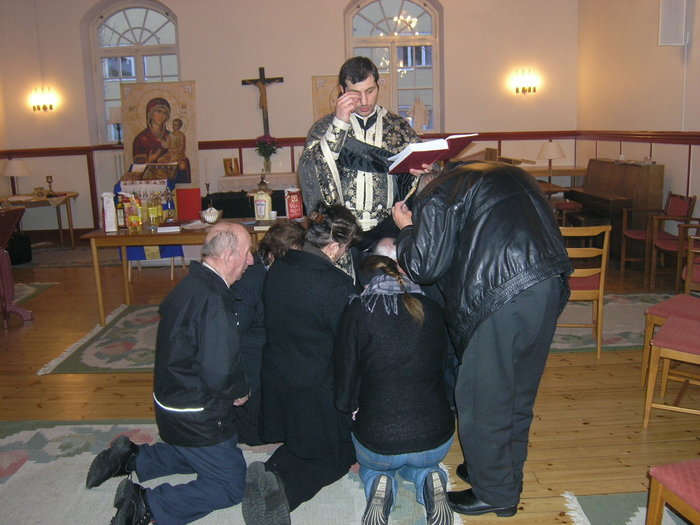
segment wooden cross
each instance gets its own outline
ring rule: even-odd
[[[254,85],[259,89],[260,95],[259,107],[261,108],[263,115],[263,119],[264,135],[270,135],[268,117],[268,107],[266,89],[266,85],[274,83],[281,83],[284,81],[283,77],[279,77],[265,78],[265,67],[259,67],[259,78],[242,80],[242,85]]]

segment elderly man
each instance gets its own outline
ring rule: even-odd
[[[246,403],[250,390],[249,383],[240,365],[240,348],[234,304],[238,297],[229,288],[252,262],[250,235],[241,225],[220,222],[211,228],[202,247],[202,263],[192,261],[188,275],[173,289],[160,306],[161,318],[157,333],[153,397],[157,424],[162,441],[153,445],[137,445],[122,435],[92,461],[86,480],[87,489],[99,486],[109,478],[136,473],[140,482],[177,473],[193,473],[198,477],[189,483],[173,486],[166,483],[149,490],[125,478],[118,486],[114,504],[117,511],[112,524],[149,523],[156,520],[159,525],[190,523],[217,509],[228,507],[241,502],[244,491],[246,465],[237,441],[234,407]]]
[[[533,407],[558,317],[569,296],[567,277],[572,268],[549,203],[534,179],[518,167],[491,163],[451,163],[417,195],[411,212],[403,203],[397,203],[392,210],[395,222],[401,229],[397,241],[397,253],[401,265],[412,280],[421,284],[436,282],[444,294],[449,331],[460,358],[456,381],[455,394],[459,423],[459,435],[465,462],[457,468],[457,475],[471,483],[471,489],[448,493],[450,504],[456,512],[467,515],[495,513],[499,516],[516,515],[522,485]]]

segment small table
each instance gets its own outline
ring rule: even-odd
[[[131,297],[128,278],[128,260],[126,256],[126,247],[131,246],[191,245],[203,245],[209,227],[197,229],[183,229],[179,232],[161,233],[142,231],[138,233],[130,233],[125,230],[114,232],[106,232],[102,229],[94,230],[81,236],[81,239],[89,240],[91,249],[97,296],[99,322],[102,327],[106,325],[99,259],[97,249],[107,247],[119,247],[121,251],[122,268],[125,300],[125,304],[131,304]],[[255,240],[260,236],[264,235],[265,231],[258,231],[254,229],[255,219],[248,218],[244,219],[225,219],[221,222],[236,222],[242,224]]]
[[[71,244],[72,249],[75,249],[75,243],[71,205],[70,200],[79,197],[79,192],[66,191],[68,192],[58,192],[54,197],[40,197],[30,194],[24,194],[0,197],[0,202],[4,206],[8,205],[13,206],[21,206],[27,208],[53,206],[56,210],[60,241],[63,246],[63,232],[62,219],[60,209],[61,205],[65,206]]]

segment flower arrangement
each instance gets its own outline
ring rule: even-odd
[[[269,159],[271,155],[275,154],[278,149],[277,143],[277,139],[269,135],[263,135],[256,138],[256,151],[259,156]]]

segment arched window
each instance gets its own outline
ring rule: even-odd
[[[116,126],[108,123],[111,108],[120,106],[120,83],[179,81],[179,67],[176,17],[160,3],[148,0],[139,2],[128,1],[116,2],[109,0],[100,4],[90,12],[89,37],[91,52],[91,69],[94,73],[93,89],[98,125],[97,134],[100,141],[113,141],[117,139]]]
[[[442,131],[443,123],[441,97],[442,70],[439,61],[441,54],[439,28],[441,24],[441,9],[435,0],[412,1],[408,0],[354,0],[345,10],[347,42],[347,56],[367,56],[373,60],[381,73],[388,74],[393,109],[415,126],[422,124],[423,131]]]

